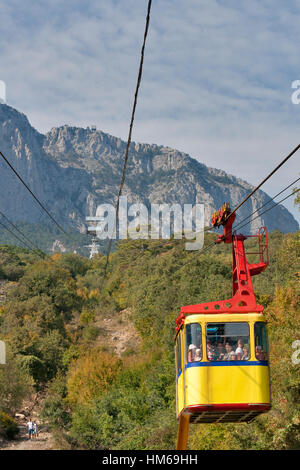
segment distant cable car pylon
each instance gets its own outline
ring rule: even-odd
[[[89,258],[91,259],[98,254],[99,254],[99,250],[100,246],[97,242],[97,236],[100,234],[98,233],[103,231],[103,227],[98,223],[105,221],[104,217],[98,216],[92,217],[94,216],[90,216],[86,217],[86,222],[95,222],[98,224],[96,225],[88,226],[87,231],[87,233],[92,235],[91,245],[86,245],[84,246],[90,249],[90,254]]]
[[[83,246],[90,249],[90,253],[89,258],[91,259],[95,256],[99,254],[99,250],[100,246],[101,245],[97,244],[97,238],[95,237],[93,237],[90,245],[85,245]]]

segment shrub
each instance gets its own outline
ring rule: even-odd
[[[16,422],[10,416],[5,413],[0,411],[0,435],[4,437],[9,439],[13,439],[18,435],[19,431],[19,429]]]
[[[35,383],[38,383],[45,380],[46,376],[45,371],[45,365],[43,361],[37,357],[32,355],[19,355],[18,358],[21,367],[25,372],[26,373],[32,377]]]
[[[14,357],[9,347],[8,346],[6,356],[6,364],[1,366],[0,367],[0,410],[13,415],[21,404],[25,398],[27,398],[32,390],[32,380],[25,370],[20,367],[18,357]]]
[[[51,426],[54,428],[59,428],[61,432],[62,427],[66,428],[69,423],[71,418],[68,412],[66,404],[66,393],[67,395],[66,381],[65,377],[59,373],[56,377],[50,384],[48,390],[47,396],[44,402],[40,417]]]
[[[116,376],[121,369],[122,365],[122,361],[113,355],[100,351],[95,348],[86,352],[84,356],[72,362],[67,383],[68,394],[68,398],[71,405],[84,404],[92,402],[96,398],[100,396],[113,382]]]

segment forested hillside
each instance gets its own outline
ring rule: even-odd
[[[182,305],[227,298],[231,297],[231,246],[217,245],[204,253],[184,251],[184,240],[153,241],[141,240],[123,240],[111,256],[107,281],[102,292],[100,288],[106,258],[100,255],[91,260],[76,254],[58,254],[41,258],[38,253],[12,246],[0,246],[0,338],[7,344],[7,365],[0,365],[0,431],[3,436],[14,437],[17,431],[13,419],[23,400],[34,391],[41,390],[46,393],[40,415],[44,422],[49,424],[54,435],[59,436],[56,448],[77,449],[175,449],[177,423],[175,413],[175,372],[173,344],[175,320]],[[299,293],[299,272],[300,232],[284,235],[275,230],[269,237],[270,267],[253,281],[258,302],[264,305],[269,325],[270,354],[273,409],[250,424],[204,425],[190,425],[189,449],[294,449],[300,447],[300,366],[291,356],[296,353],[291,344],[300,338]],[[217,237],[210,232],[205,240],[208,245]],[[255,242],[251,239],[247,243],[248,248]]]

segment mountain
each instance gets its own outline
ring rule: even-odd
[[[97,205],[105,203],[115,203],[119,188],[126,143],[120,139],[93,128],[78,128],[65,125],[57,128],[52,128],[45,136],[32,127],[26,116],[8,105],[0,104],[0,149],[40,200],[63,227],[84,232],[86,227],[85,218],[96,214]],[[252,185],[221,170],[210,168],[180,151],[167,147],[133,142],[131,146],[124,190],[123,194],[128,196],[128,203],[139,202],[149,205],[151,203],[205,203],[205,221],[208,226],[211,214],[227,200],[233,208],[253,189]],[[49,223],[47,217],[2,159],[0,165],[0,208],[11,220],[29,223]],[[259,225],[266,225],[270,231],[277,229],[283,232],[293,232],[298,230],[298,223],[285,207],[279,206],[257,219],[245,231],[255,231]],[[259,191],[240,209],[237,221],[242,219],[271,199],[264,191]]]

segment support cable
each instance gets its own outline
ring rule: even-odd
[[[256,213],[264,207],[269,204],[277,197],[289,188],[300,180],[300,177],[294,181],[289,185],[278,193],[272,198],[257,209],[251,214],[244,219],[235,226],[234,229],[235,230],[246,220],[250,218]]]
[[[1,222],[0,221],[0,226],[1,226],[17,239],[26,247],[30,250],[32,250],[32,249],[25,241],[21,239],[13,232],[8,228]]]
[[[7,159],[1,151],[0,150],[0,155],[21,182],[25,187],[40,206],[42,209],[51,219],[63,233],[67,235],[65,231],[49,212],[46,208],[40,201],[38,198],[32,191],[19,174],[12,165]]]
[[[36,249],[40,250],[25,234],[14,224],[0,211],[0,215],[18,232],[25,240],[31,244],[34,249]]]
[[[280,163],[272,172],[268,174],[266,178],[257,186],[254,189],[249,195],[245,198],[243,200],[232,212],[231,210],[231,214],[235,213],[257,190],[282,166],[300,149],[300,144],[294,148]]]
[[[299,193],[300,188],[295,191],[294,191],[287,196],[276,203],[272,206],[256,216],[254,219],[250,220],[244,224],[242,223],[244,222],[251,217],[261,209],[274,200],[279,195],[286,190],[291,186],[297,182],[300,178],[296,180],[281,191],[269,201],[263,205],[251,214],[245,218],[235,227],[230,231],[229,231],[228,235],[232,234],[237,228],[242,228],[244,227],[254,220],[255,220],[265,213],[273,209],[278,205],[290,197],[294,196],[298,191]],[[208,245],[201,250],[200,254],[202,255],[212,247],[216,245],[216,244],[215,240],[214,242]],[[194,260],[195,259],[192,259],[181,265],[180,269]]]
[[[148,33],[152,0],[148,0],[148,4],[146,22],[144,34],[143,44],[142,45],[140,62],[134,100],[132,111],[128,137],[125,153],[124,161],[121,180],[119,191],[117,199],[116,210],[115,225],[113,233],[117,230],[117,223],[119,212],[119,205],[120,199],[124,185],[126,173],[129,151],[135,114],[139,89],[141,81],[143,68],[145,46]],[[106,263],[104,269],[103,281],[105,278],[107,269],[109,262],[109,258],[111,250],[112,244],[112,236],[109,240],[109,243],[107,252]]]

